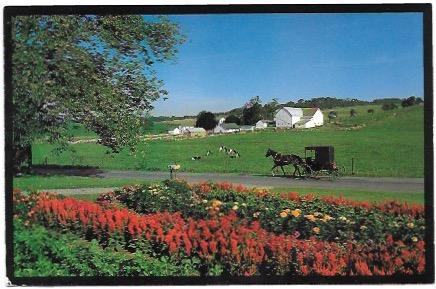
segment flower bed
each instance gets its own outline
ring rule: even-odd
[[[118,247],[131,252],[143,252],[155,256],[171,256],[174,260],[190,258],[199,259],[198,270],[204,275],[219,275],[223,274],[240,275],[315,275],[332,276],[415,274],[423,274],[425,265],[424,244],[420,236],[413,239],[395,232],[385,233],[375,241],[360,234],[360,239],[351,238],[347,240],[334,241],[321,231],[326,229],[322,224],[347,223],[331,212],[325,212],[335,206],[342,215],[347,209],[356,213],[396,215],[375,207],[358,209],[349,204],[333,204],[313,198],[307,200],[303,197],[292,201],[263,192],[251,191],[244,188],[224,188],[219,185],[206,190],[204,184],[192,187],[180,182],[167,182],[160,186],[145,188],[129,187],[119,192],[103,195],[98,199],[104,206],[95,203],[68,198],[58,198],[44,194],[34,199],[36,204],[27,211],[21,209],[22,214],[52,230],[71,232],[87,240],[97,240],[102,247]],[[277,205],[270,215],[279,220],[302,219],[294,223],[273,223],[270,227],[264,228],[267,217],[255,216],[252,210],[267,205]],[[402,211],[397,215],[406,221],[421,224],[420,214]],[[139,195],[146,199],[152,210],[160,210],[141,215],[129,209],[119,207],[123,205],[139,211],[148,207],[146,203],[135,203]],[[170,197],[174,198],[170,210],[176,210],[180,204],[185,211],[165,212],[162,208]],[[248,201],[245,206],[232,198],[241,198]],[[16,208],[22,208],[22,203],[17,196]],[[283,233],[278,233],[277,224],[281,224]],[[308,214],[313,207],[319,214]],[[206,195],[214,198],[209,200],[203,201]],[[218,200],[217,195],[229,198]],[[120,202],[116,207],[113,201]]]
[[[326,241],[343,242],[349,240],[354,240],[359,242],[384,241],[391,234],[394,240],[400,240],[408,244],[424,239],[425,223],[423,206],[402,204],[390,201],[380,204],[372,204],[364,202],[355,202],[340,198],[327,197],[319,198],[309,195],[301,196],[295,192],[276,194],[271,193],[266,190],[249,189],[243,186],[224,183],[213,184],[205,183],[190,186],[186,183],[178,181],[167,181],[162,184],[150,186],[129,186],[117,191],[100,195],[98,202],[103,205],[115,204],[129,208],[139,213],[146,214],[162,211],[180,212],[184,218],[207,219],[216,215],[220,216],[234,212],[240,218],[249,222],[258,221],[265,230],[278,234],[296,234],[302,238],[309,238],[313,236]]]

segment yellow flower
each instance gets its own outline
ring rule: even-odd
[[[324,214],[317,212],[315,212],[313,215],[316,217],[320,217]]]
[[[284,211],[283,210],[280,214],[280,217],[283,218],[287,217],[289,215]]]
[[[314,227],[312,230],[314,233],[319,234],[320,230],[318,227]]]
[[[315,216],[310,214],[311,215],[304,215],[304,217],[310,221],[312,221],[312,222],[316,220],[316,217]]]
[[[413,242],[417,242],[418,240],[419,239],[415,236],[413,236],[412,239]]]
[[[236,211],[238,208],[238,207],[239,206],[235,205],[231,208]]]
[[[366,230],[367,228],[367,227],[363,225],[361,226],[360,227],[361,230]]]
[[[223,203],[221,201],[217,200],[213,200],[212,203],[212,207],[217,207],[221,205]]]
[[[301,210],[297,209],[296,210],[292,210],[291,212],[292,216],[297,217],[299,217],[301,213]]]
[[[321,220],[324,222],[330,221],[330,220],[334,219],[334,218],[326,214],[325,216],[324,214],[324,218]]]
[[[345,221],[348,219],[346,217],[342,216],[338,218],[340,219],[338,220]]]
[[[407,227],[411,229],[414,228],[414,224],[415,223],[411,222],[407,224]]]
[[[283,211],[289,214],[291,212],[292,211],[288,208]]]

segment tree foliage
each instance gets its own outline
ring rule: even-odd
[[[211,112],[203,111],[198,114],[195,127],[199,127],[203,128],[206,130],[210,130],[214,129],[217,125],[218,123],[216,119],[215,120],[215,115]]]
[[[259,95],[255,97],[251,98],[249,102],[247,102],[242,112],[242,120],[243,124],[248,125],[252,125],[256,123],[258,121],[262,119],[262,115],[263,109]]]
[[[138,140],[141,123],[139,116],[145,111],[152,109],[152,102],[167,94],[153,67],[154,62],[163,62],[173,59],[177,52],[177,46],[185,41],[178,25],[171,22],[163,16],[149,21],[138,15],[103,16],[89,15],[40,15],[36,16],[17,16],[12,19],[12,71],[13,91],[12,95],[14,110],[13,139],[14,161],[17,169],[25,162],[29,160],[29,148],[34,140],[42,137],[65,148],[69,137],[66,127],[71,121],[81,123],[88,129],[97,133],[101,139],[100,143],[116,152],[123,147],[133,148]]]
[[[396,109],[398,107],[395,103],[391,102],[392,103],[386,103],[382,105],[382,110],[386,111]]]
[[[230,115],[225,118],[224,123],[235,123],[239,125],[241,124],[241,119],[238,117],[234,115]]]
[[[329,121],[330,122],[332,121],[330,120],[337,118],[337,112],[335,111],[330,111],[328,115]]]
[[[419,97],[417,98],[414,96],[412,96],[402,100],[401,105],[403,108],[405,107],[414,106],[412,105],[417,105],[423,102],[424,101],[420,98]]]

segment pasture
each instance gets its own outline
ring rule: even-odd
[[[355,158],[355,172],[357,176],[424,177],[424,150],[423,107],[419,106],[383,112],[377,105],[375,114],[366,113],[369,106],[355,107],[359,114],[354,118],[349,117],[350,108],[334,109],[339,113],[335,123],[329,123],[327,116],[329,110],[324,111],[326,126],[314,129],[273,131],[269,130],[251,133],[211,136],[204,138],[173,140],[157,140],[144,142],[139,145],[134,155],[125,150],[118,154],[108,154],[106,148],[98,144],[86,143],[72,145],[70,150],[58,155],[52,153],[54,146],[46,143],[36,143],[33,147],[33,164],[81,165],[96,166],[106,169],[124,169],[166,171],[169,164],[177,163],[181,165],[181,170],[191,172],[218,172],[269,175],[273,160],[265,158],[265,153],[268,147],[284,153],[304,154],[304,147],[310,145],[334,145],[336,161],[340,166],[345,166],[349,175],[351,171],[351,159]],[[242,154],[240,158],[230,158],[217,149],[222,145],[235,149]],[[200,160],[192,160],[192,156],[201,156]],[[213,155],[205,156],[208,150],[212,151]]]

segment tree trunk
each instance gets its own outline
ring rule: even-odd
[[[29,171],[32,166],[32,150],[31,145],[19,145],[14,147],[14,161],[13,159],[14,167],[14,172],[15,174]]]

